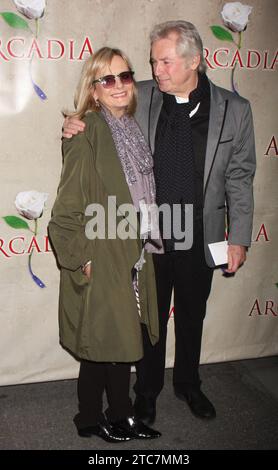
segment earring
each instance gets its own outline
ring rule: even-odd
[[[100,106],[99,100],[97,99],[95,99],[95,104],[98,109]]]

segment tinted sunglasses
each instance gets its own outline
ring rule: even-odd
[[[132,83],[133,82],[133,78],[134,72],[132,71],[126,71],[122,72],[117,75],[108,75],[100,78],[93,81],[92,84],[99,83],[105,88],[113,88],[116,84],[116,78],[118,77],[123,85],[128,85]]]

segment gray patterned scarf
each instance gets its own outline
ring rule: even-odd
[[[140,194],[133,195],[132,185],[140,184],[139,175],[146,183],[142,189],[142,198],[143,196],[143,189],[148,189],[148,193],[145,201],[149,204],[155,203],[155,183],[153,173],[153,159],[147,144],[141,131],[134,118],[125,114],[120,118],[115,117],[102,105],[101,112],[111,131],[115,145],[125,176],[128,185],[129,185],[134,205],[138,208],[138,198],[141,199]],[[136,192],[138,194],[138,186]]]

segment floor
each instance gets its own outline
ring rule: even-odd
[[[185,403],[179,400],[174,396],[171,383],[173,370],[167,368],[165,387],[158,400],[157,407],[157,419],[154,427],[161,431],[162,437],[156,440],[132,441],[122,444],[109,444],[96,437],[86,439],[78,437],[72,420],[76,410],[76,380],[71,380],[0,387],[0,449],[64,450],[81,449],[93,450],[122,449],[160,450],[231,449],[278,449],[278,356],[214,364],[201,365],[202,389],[213,402],[217,411],[217,419],[207,422],[194,417]]]

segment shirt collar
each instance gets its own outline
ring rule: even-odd
[[[179,104],[188,103],[189,101],[189,99],[188,98],[178,97],[180,96],[175,96],[176,102]],[[200,101],[193,110],[189,113],[189,115],[190,119],[194,114],[196,114],[199,108],[200,104]]]

